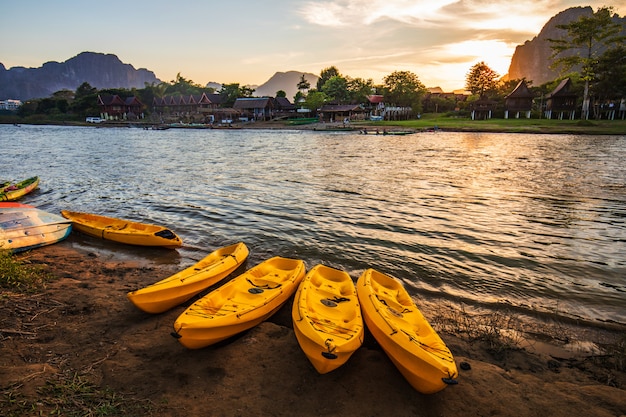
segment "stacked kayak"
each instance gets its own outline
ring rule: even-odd
[[[186,309],[175,321],[173,336],[184,346],[190,349],[197,349],[212,345],[251,328],[271,317],[294,293],[305,275],[305,266],[302,260],[279,257],[273,257],[255,266],[199,299]]]
[[[39,183],[39,178],[37,175],[14,184],[6,183],[2,184],[2,187],[0,187],[0,201],[14,201],[18,199],[31,192],[38,187]]]
[[[151,246],[168,248],[172,249],[182,246],[182,240],[172,231],[162,226],[148,224],[104,216],[96,214],[62,210],[61,213],[64,217],[72,221],[75,229],[80,232],[90,236],[125,244],[144,246]]]
[[[372,269],[367,269],[358,279],[356,287],[366,325],[374,337],[394,364],[414,389],[425,394],[438,392],[448,385],[455,384],[458,373],[454,359],[449,349],[424,317],[400,282],[396,279]]]
[[[72,225],[71,221],[57,215],[36,208],[30,205],[15,203],[0,203],[0,249],[6,249],[16,252],[28,250],[58,242],[66,238],[71,231]]]
[[[127,293],[128,299],[138,308],[149,313],[160,313],[168,310],[188,300],[197,294],[222,280],[243,264],[250,252],[244,243],[240,242],[236,244],[217,249],[195,264],[162,280],[143,288]]]

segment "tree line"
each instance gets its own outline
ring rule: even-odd
[[[375,94],[382,95],[386,105],[409,108],[415,116],[423,112],[431,113],[462,112],[474,101],[484,97],[503,104],[505,96],[513,90],[520,80],[503,81],[498,73],[481,61],[471,67],[466,76],[465,89],[472,95],[467,99],[449,95],[431,95],[417,75],[409,71],[396,71],[384,77],[382,84],[376,86],[371,79],[355,78],[343,74],[334,66],[323,69],[315,86],[311,86],[303,74],[297,85],[298,91],[293,98],[294,103],[314,111],[324,104],[362,104],[368,102],[368,96]],[[625,37],[620,35],[622,26],[612,21],[613,7],[601,7],[590,16],[582,16],[577,20],[557,27],[564,31],[564,36],[558,39],[549,39],[553,53],[553,67],[562,69],[562,77],[539,86],[532,86],[532,80],[526,80],[531,90],[537,97],[547,95],[566,77],[571,79],[574,91],[582,100],[583,119],[590,116],[590,103],[626,98],[626,48],[624,44]],[[235,83],[222,85],[219,91],[209,87],[205,87],[185,78],[179,72],[175,80],[158,84],[146,84],[143,89],[96,89],[84,82],[76,91],[62,90],[55,93],[50,97],[25,102],[17,112],[17,117],[30,119],[81,120],[86,116],[101,113],[97,103],[98,95],[118,95],[122,97],[136,96],[147,108],[146,113],[150,114],[149,107],[155,98],[180,95],[187,96],[208,93],[220,93],[222,107],[232,107],[237,98],[252,97],[255,89]],[[285,91],[276,91],[276,97],[286,97]],[[585,51],[582,55],[571,51]]]

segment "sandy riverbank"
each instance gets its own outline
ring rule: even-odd
[[[0,406],[4,415],[39,415],[36,410],[50,410],[61,407],[50,402],[60,394],[51,393],[49,386],[88,383],[95,390],[112,390],[124,415],[195,416],[433,416],[557,416],[592,415],[597,417],[626,415],[626,376],[598,353],[565,351],[561,345],[553,349],[519,348],[496,349],[485,341],[469,339],[439,318],[433,321],[455,356],[457,363],[467,362],[472,369],[460,371],[459,384],[434,395],[422,395],[412,389],[368,334],[364,346],[342,367],[327,375],[318,375],[300,349],[292,330],[289,304],[269,320],[239,337],[213,347],[192,351],[184,349],[170,334],[173,322],[189,303],[159,315],[149,315],[136,309],[126,298],[127,292],[168,276],[180,268],[124,259],[94,249],[87,251],[76,246],[71,235],[66,241],[19,255],[23,259],[41,267],[56,277],[41,294],[17,295],[4,291],[0,301],[0,385],[4,393]],[[439,315],[430,307],[422,309],[430,320]]]

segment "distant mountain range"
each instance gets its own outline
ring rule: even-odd
[[[0,62],[0,100],[9,99],[15,99],[24,100],[48,97],[58,91],[65,89],[73,91],[85,82],[98,89],[111,88],[145,88],[145,83],[152,84],[157,84],[161,82],[152,71],[145,69],[135,69],[132,65],[123,63],[116,55],[90,52],[84,52],[64,62],[48,62],[37,68],[13,67],[7,70]],[[297,85],[303,75],[313,88],[319,77],[314,74],[292,71],[275,73],[269,80],[258,86],[249,86],[255,89],[254,96],[275,96],[279,90],[284,90],[291,101],[297,92]],[[211,82],[206,86],[219,90],[223,84]]]
[[[74,91],[85,82],[98,89],[109,88],[144,88],[145,83],[161,83],[154,73],[146,69],[135,69],[132,65],[122,63],[116,55],[88,52],[84,52],[64,62],[46,62],[39,68],[12,67],[8,70],[0,62],[0,99],[10,99],[29,100],[27,99],[49,97],[55,92],[65,89]]]
[[[0,100],[11,99],[28,100],[28,99],[49,97],[55,92],[65,89],[75,91],[83,82],[88,82],[91,86],[99,89],[110,88],[143,88],[146,84],[157,84],[161,82],[152,71],[145,69],[135,69],[132,65],[123,63],[116,55],[90,52],[83,52],[64,62],[48,62],[37,68],[14,67],[7,69],[0,62]],[[557,78],[559,74],[549,68],[551,61],[550,56],[552,52],[548,39],[563,37],[563,30],[557,29],[556,25],[565,24],[578,19],[582,15],[594,13],[591,7],[574,7],[561,12],[550,19],[536,37],[517,47],[511,61],[507,78],[531,80],[537,86]],[[291,101],[297,92],[297,85],[303,75],[313,88],[319,79],[316,74],[293,71],[275,73],[269,80],[259,86],[248,86],[255,89],[254,96],[275,96],[279,90],[284,90]],[[614,20],[621,23],[624,28],[621,35],[626,35],[626,19],[615,15]],[[219,91],[221,83],[211,82],[206,85]]]
[[[266,97],[268,96],[275,97],[277,92],[281,90],[285,92],[287,97],[291,102],[298,91],[297,86],[303,75],[310,85],[314,89],[320,76],[314,75],[316,74],[294,71],[289,71],[285,72],[277,72],[267,81],[260,85],[247,85],[247,87],[254,89],[253,95],[259,97]],[[205,86],[213,88],[217,91],[221,90],[222,84],[214,82],[210,82]]]

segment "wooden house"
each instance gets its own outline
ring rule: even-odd
[[[544,113],[546,118],[551,119],[553,114],[553,113],[558,114],[558,119],[562,120],[565,114],[572,121],[575,117],[577,101],[577,95],[570,91],[572,84],[570,79],[566,78],[560,82],[560,84],[549,94],[545,96],[546,102],[546,108]]]
[[[285,97],[276,97],[274,100],[275,112],[275,116],[281,116],[286,117],[295,116],[297,108],[295,104],[291,103],[289,99]]]
[[[143,104],[137,99],[139,98],[133,96],[123,99],[118,95],[98,95],[97,101],[100,108],[101,118],[108,120],[133,120],[139,118],[143,118]]]
[[[194,122],[201,122],[210,123],[222,116],[220,106],[222,97],[218,94],[206,93],[186,96],[181,95],[158,97],[153,98],[153,112],[161,117],[161,119],[183,119]]]
[[[383,118],[385,108],[384,97],[383,95],[369,95],[367,97],[368,101],[366,110],[369,112],[369,118],[372,120],[382,120]]]
[[[481,96],[478,100],[470,104],[471,116],[471,120],[486,120],[491,119],[494,112],[496,108],[497,102],[489,99],[485,96]]]
[[[320,116],[320,120],[328,122],[335,122],[355,119],[362,119],[364,114],[364,109],[358,104],[349,104],[345,105],[331,104],[324,104],[319,110]]]
[[[249,98],[237,98],[233,106],[233,108],[241,113],[241,117],[245,119],[252,119],[262,121],[272,119],[274,112],[274,99],[267,97],[257,98],[251,97]]]
[[[530,118],[534,96],[534,94],[529,90],[525,80],[521,80],[512,92],[505,97],[505,119],[509,118],[509,112],[515,114],[515,118],[519,118],[520,113],[526,113],[526,118]]]

